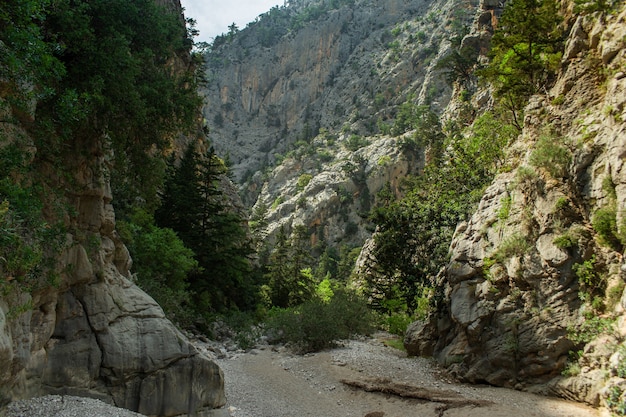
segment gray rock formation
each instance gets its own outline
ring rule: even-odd
[[[76,209],[80,214],[77,229],[89,237],[67,236],[66,247],[59,262],[61,282],[58,288],[47,288],[30,294],[14,292],[0,302],[0,357],[7,366],[0,369],[3,397],[13,399],[49,393],[94,397],[146,415],[171,416],[183,414],[195,415],[205,410],[216,409],[225,403],[222,372],[215,363],[197,352],[167,318],[155,301],[131,282],[129,271],[131,261],[124,246],[116,234],[107,177],[92,178],[85,172],[79,172],[77,177],[88,178],[83,189],[90,190],[75,199]],[[32,309],[15,313],[23,305],[32,305]]]
[[[470,23],[475,3],[459,12],[454,1],[440,0],[384,1],[360,0],[351,5],[341,5],[327,11],[319,18],[304,22],[300,28],[290,28],[285,21],[303,13],[304,4],[293,8],[276,8],[233,38],[210,53],[207,58],[209,86],[204,91],[206,100],[205,119],[211,130],[211,139],[220,155],[230,155],[235,175],[241,180],[248,180],[255,172],[275,163],[277,154],[285,154],[298,139],[310,140],[322,128],[335,133],[343,127],[361,135],[374,135],[377,121],[385,122],[393,117],[393,108],[412,95],[440,109],[444,108],[450,95],[450,89],[441,79],[432,75],[437,56],[444,53],[454,32],[447,25],[454,21]],[[264,41],[275,32],[277,38]],[[248,201],[254,203],[254,193]]]
[[[486,191],[475,213],[468,222],[459,226],[451,246],[451,258],[441,278],[446,281],[447,309],[442,315],[411,327],[407,336],[407,348],[414,354],[431,354],[464,380],[514,387],[532,386],[537,389],[596,405],[609,395],[610,388],[624,383],[624,375],[616,369],[625,358],[619,347],[626,336],[623,320],[624,304],[623,292],[625,276],[620,245],[607,242],[594,220],[601,209],[616,207],[614,214],[618,232],[622,232],[625,195],[623,162],[626,128],[626,78],[621,71],[626,61],[626,45],[623,34],[626,12],[623,7],[618,12],[581,16],[573,23],[556,85],[545,95],[533,97],[525,111],[524,130],[508,154],[511,172],[499,174]],[[532,156],[548,127],[572,156],[562,176],[550,173],[550,166],[532,165]],[[590,285],[606,285],[599,299],[605,302],[604,316],[590,317],[592,300],[585,293]],[[571,350],[582,350],[580,359],[571,359]],[[567,377],[560,376],[567,365]],[[505,203],[511,206],[505,211],[501,209]],[[589,275],[581,275],[584,266]],[[601,323],[612,323],[604,329]]]

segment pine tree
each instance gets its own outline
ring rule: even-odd
[[[267,292],[272,305],[278,307],[293,307],[311,299],[314,293],[316,283],[311,272],[311,257],[308,246],[306,229],[302,226],[296,226],[291,238],[288,238],[283,226],[279,231],[274,246],[274,250],[270,255],[265,276],[267,283]]]
[[[249,257],[253,251],[242,217],[226,205],[226,199],[220,187],[220,182],[226,173],[226,168],[212,149],[201,156],[192,144],[186,151],[178,166],[172,168],[162,196],[162,204],[155,216],[158,224],[163,227],[169,227],[176,231],[186,245],[194,251],[200,267],[189,276],[190,289],[195,292],[199,308],[220,311],[234,308],[245,310],[254,307],[256,300],[257,287],[252,277]]]

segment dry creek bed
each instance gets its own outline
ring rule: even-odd
[[[424,358],[408,358],[404,352],[387,346],[383,343],[386,335],[379,334],[372,338],[344,342],[343,346],[315,354],[295,355],[283,348],[267,346],[216,359],[224,373],[228,413],[233,417],[432,417],[573,417],[608,416],[608,414],[581,404],[509,389],[458,383],[447,377],[432,360]]]
[[[266,345],[247,352],[227,352],[209,343],[196,341],[197,348],[216,360],[224,372],[227,401],[226,408],[210,413],[211,417],[462,417],[599,417],[610,416],[606,411],[598,410],[576,403],[503,388],[461,384],[450,379],[431,360],[423,358],[409,358],[399,350],[386,346],[383,342],[386,335],[379,334],[372,338],[344,342],[341,347],[314,354],[294,355],[287,350]],[[96,400],[65,396],[48,396],[12,403],[6,410],[0,410],[0,417],[133,417],[139,414],[113,407]]]

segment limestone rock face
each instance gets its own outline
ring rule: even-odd
[[[459,377],[468,381],[515,387],[543,386],[541,390],[597,405],[607,396],[607,386],[623,382],[607,381],[606,374],[616,374],[616,350],[624,336],[622,287],[625,277],[619,245],[607,245],[594,226],[594,218],[600,209],[616,205],[616,220],[621,231],[626,189],[623,158],[626,153],[626,79],[620,71],[626,61],[626,46],[623,35],[626,12],[623,8],[614,13],[580,17],[573,23],[558,79],[547,95],[533,97],[525,110],[524,130],[509,152],[511,171],[498,175],[485,192],[476,211],[468,221],[458,227],[450,249],[450,262],[441,276],[446,286],[446,307],[440,316],[410,327],[406,344],[418,353],[427,352],[416,341],[436,335],[433,355]],[[606,306],[606,317],[618,317],[611,332],[595,341],[577,341],[582,324],[589,323],[589,303],[584,302],[585,285],[578,268],[582,265],[593,265],[594,279],[607,283],[607,294],[613,286],[616,294]],[[571,161],[560,179],[548,173],[548,167],[531,163],[537,141],[548,128],[571,153]],[[581,370],[566,379],[562,375],[571,351],[581,350],[583,354],[576,364]],[[607,89],[599,88],[598,65],[610,73],[604,80]]]
[[[308,140],[322,128],[337,132],[344,126],[359,135],[374,136],[378,120],[384,122],[393,118],[393,108],[407,99],[411,95],[439,110],[444,108],[450,97],[450,89],[434,68],[438,58],[448,50],[450,37],[454,36],[449,27],[451,21],[458,18],[463,24],[470,23],[476,4],[472,2],[459,14],[456,1],[442,0],[381,1],[364,0],[326,11],[321,17],[304,23],[299,27],[284,26],[286,21],[303,12],[308,4],[276,8],[226,42],[212,50],[207,59],[207,77],[210,81],[204,92],[206,103],[204,113],[216,151],[222,155],[230,155],[234,173],[240,182],[246,182],[258,171],[276,163],[278,154],[285,154],[301,138]],[[255,203],[257,194],[251,193],[247,201],[250,206]]]
[[[7,366],[0,369],[4,398],[15,399],[44,394],[68,394],[98,398],[122,407],[147,415],[161,416],[190,415],[221,407],[225,402],[222,372],[214,362],[199,353],[165,316],[155,301],[131,282],[128,272],[131,261],[125,248],[116,235],[113,218],[110,214],[108,187],[90,189],[86,206],[78,196],[77,207],[88,207],[79,218],[81,230],[87,230],[90,235],[89,243],[72,235],[67,236],[66,248],[60,259],[61,282],[58,288],[47,288],[31,294],[19,294],[20,300],[0,301],[0,357]],[[14,314],[8,304],[15,306],[32,304],[33,308],[8,321],[7,314]],[[104,175],[97,183],[109,184]]]
[[[328,242],[340,242],[356,246],[362,244],[371,234],[362,226],[363,220],[362,216],[368,212],[376,194],[387,185],[392,192],[398,192],[402,178],[409,174],[417,171],[423,164],[423,158],[408,156],[401,151],[398,138],[382,137],[354,152],[343,149],[339,151],[334,160],[324,164],[321,170],[317,169],[314,162],[288,159],[275,169],[263,185],[253,211],[258,211],[263,207],[266,211],[264,215],[267,226],[264,231],[265,236],[271,238],[276,235],[282,226],[288,232],[295,226],[301,225],[312,231],[313,244],[321,240]],[[301,181],[306,175],[310,178],[304,186]]]
[[[91,397],[150,416],[208,416],[225,404],[223,375],[216,363],[197,351],[187,339],[165,316],[160,306],[132,282],[132,261],[126,248],[117,234],[107,159],[102,142],[91,138],[74,138],[77,152],[61,156],[63,167],[49,166],[42,162],[37,174],[50,178],[49,183],[66,192],[51,193],[50,200],[44,202],[44,214],[56,221],[54,210],[57,204],[67,209],[62,220],[67,233],[54,271],[58,274],[55,284],[30,290],[14,285],[4,285],[14,278],[3,276],[0,298],[0,404],[13,400],[48,394],[68,394]],[[3,137],[26,139],[27,131],[2,131]],[[161,1],[180,15],[182,25],[182,10],[178,0]],[[10,107],[1,102],[2,109]]]
[[[309,230],[312,246],[321,243],[338,248],[361,246],[373,232],[367,218],[379,192],[386,188],[397,195],[403,178],[420,170],[424,163],[424,151],[418,146],[405,146],[415,132],[408,132],[405,137],[390,137],[389,132],[400,105],[406,101],[427,106],[441,113],[450,100],[452,90],[435,64],[450,51],[451,38],[459,35],[454,28],[472,23],[479,2],[468,2],[460,11],[456,0],[438,0],[384,1],[364,0],[328,8],[319,17],[295,26],[284,26],[286,20],[312,15],[305,9],[315,2],[291,2],[289,7],[275,8],[260,19],[213,49],[207,56],[208,85],[203,91],[206,102],[204,116],[216,151],[222,155],[229,155],[237,181],[242,184],[242,198],[263,223],[262,240],[271,239],[282,226],[288,232],[300,224]]]

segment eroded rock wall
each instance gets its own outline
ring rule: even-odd
[[[498,175],[484,195],[477,210],[469,221],[458,226],[451,248],[451,259],[442,277],[447,289],[446,309],[440,316],[412,326],[407,337],[407,346],[412,354],[431,354],[465,380],[519,388],[532,387],[596,405],[600,404],[608,386],[623,383],[615,371],[621,357],[618,351],[625,337],[623,283],[625,277],[621,245],[607,243],[593,223],[598,210],[616,203],[617,227],[621,232],[626,189],[623,163],[626,141],[626,41],[624,36],[626,13],[622,6],[611,13],[595,13],[577,17],[573,22],[556,84],[545,94],[533,97],[525,110],[524,129],[509,153],[509,171]],[[549,135],[572,155],[562,176],[550,173],[550,165],[533,164],[532,157],[544,135]],[[586,265],[593,279],[606,285],[602,298],[606,306],[603,314],[591,309],[592,300],[584,297],[590,286],[581,278],[580,265]],[[576,341],[586,323],[594,323],[594,319],[614,320],[610,330],[585,328],[601,333],[598,339],[589,343]],[[560,373],[576,361],[579,369],[566,378]],[[583,351],[580,359],[573,358],[571,351]]]
[[[225,403],[222,372],[216,364],[199,353],[164,315],[159,305],[132,282],[130,274],[131,261],[128,252],[116,233],[113,208],[103,157],[100,168],[94,170],[94,165],[83,164],[87,171],[78,171],[76,177],[86,179],[81,188],[88,191],[72,199],[77,215],[76,233],[67,234],[65,248],[60,258],[58,268],[61,273],[60,285],[28,293],[10,294],[19,298],[0,302],[2,329],[0,355],[7,366],[0,370],[4,395],[13,399],[50,393],[80,395],[98,398],[147,415],[170,416],[197,412],[220,407]],[[7,321],[11,307],[30,304],[33,308]],[[102,173],[95,178],[93,172]]]

